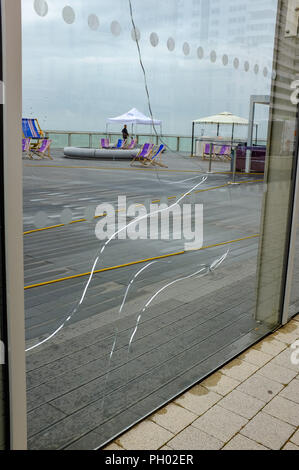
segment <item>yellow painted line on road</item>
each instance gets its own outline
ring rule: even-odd
[[[68,224],[59,224],[47,227],[23,232],[23,236],[31,234],[45,231],[57,228],[60,228],[65,226],[87,221],[87,219],[83,218],[79,219],[77,219],[73,221]],[[230,186],[230,182],[225,184],[200,190],[194,191],[196,194],[226,187]],[[237,184],[247,184],[252,183],[263,182],[263,180],[259,179],[255,180],[249,180],[240,182]],[[161,201],[162,200],[158,199],[157,200],[153,200],[151,203],[153,204],[161,202]],[[167,198],[169,200],[176,199],[177,196],[171,196]],[[96,219],[102,217],[106,214],[101,214],[103,215],[95,216],[94,219]],[[136,207],[139,207],[143,205],[139,203],[136,203]],[[120,210],[116,210],[117,213]],[[188,196],[188,194],[185,195]]]
[[[195,169],[191,170],[183,170],[165,169],[159,168],[159,170],[154,168],[138,167],[125,168],[121,167],[115,167],[81,166],[77,166],[55,165],[29,164],[25,164],[24,167],[33,167],[52,168],[75,169],[103,170],[110,171],[140,171],[163,172],[186,173],[197,173],[195,172],[206,174],[204,171]],[[236,175],[246,176],[255,175],[261,175],[261,173],[254,173],[236,172]],[[213,171],[212,174],[232,174],[232,172],[228,171]]]
[[[135,261],[120,265],[100,269],[94,271],[94,275],[95,274],[127,267],[152,261],[182,255],[190,252],[188,251],[179,251],[181,252],[171,253],[151,258],[144,259]],[[23,287],[26,290],[31,289],[48,285],[78,278],[89,276],[92,272],[87,272],[79,274],[62,278],[44,282],[31,285]],[[230,244],[252,239],[257,238],[261,235],[255,234],[249,236],[219,243],[215,244],[208,245],[196,250],[191,251],[199,251],[212,248],[223,246]]]

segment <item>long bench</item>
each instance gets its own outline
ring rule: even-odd
[[[64,147],[64,157],[68,158],[85,159],[105,159],[120,160],[124,159],[126,160],[130,160],[135,157],[139,151],[139,149],[126,150],[110,149],[98,149],[88,148],[68,147]]]

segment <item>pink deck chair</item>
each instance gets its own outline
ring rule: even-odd
[[[38,156],[42,158],[46,158],[46,157],[52,160],[54,160],[53,159],[50,154],[50,146],[52,142],[52,140],[50,139],[43,139],[41,142],[39,147],[35,149],[32,149],[32,152]]]
[[[32,155],[30,151],[31,138],[23,138],[22,141],[22,152],[25,153],[28,158],[32,159]]]
[[[144,143],[137,155],[133,157],[133,159],[131,163],[131,167],[134,162],[135,161],[139,161],[144,164],[144,162],[148,161],[154,146],[154,144],[148,143]]]
[[[137,139],[132,139],[130,143],[126,146],[122,147],[125,149],[130,150],[134,149],[137,143]]]
[[[102,138],[100,142],[101,148],[104,149],[110,148],[110,143],[108,138]]]

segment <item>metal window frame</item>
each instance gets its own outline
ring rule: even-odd
[[[292,206],[290,207],[289,224],[289,231],[287,244],[286,263],[286,267],[284,275],[284,283],[283,281],[281,324],[284,325],[289,321],[289,312],[291,300],[291,295],[293,284],[294,267],[296,254],[297,227],[299,220],[299,107],[298,107],[297,114],[296,137],[296,143],[294,155],[293,180],[293,184],[291,190]]]
[[[5,251],[7,314],[7,335],[9,394],[9,414],[10,450],[23,450],[27,448],[26,389],[25,355],[24,288],[23,243],[22,210],[23,203],[22,188],[22,158],[21,145],[22,133],[21,129],[22,107],[22,39],[21,16],[21,0],[1,0],[4,90],[4,179],[4,211],[5,233]]]

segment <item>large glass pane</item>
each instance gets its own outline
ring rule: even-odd
[[[42,131],[52,140],[50,151],[38,151],[44,136],[31,137],[30,148],[24,152],[24,233],[28,419],[29,449],[87,449],[99,447],[207,375],[276,327],[280,320],[279,300],[269,306],[261,296],[261,285],[269,274],[263,268],[263,243],[267,234],[265,217],[273,214],[273,191],[284,196],[281,211],[288,209],[291,182],[292,142],[280,152],[273,145],[273,123],[284,120],[285,116],[269,114],[269,106],[280,96],[275,87],[280,71],[274,48],[278,1],[208,0],[146,0],[142,2],[118,0],[68,0],[23,0],[23,119],[37,119]],[[287,222],[285,217],[275,248],[279,264],[273,283],[279,298],[284,256],[282,248]],[[255,94],[256,103],[252,136],[248,139],[250,104]],[[295,118],[292,107],[285,139],[294,129]],[[274,183],[271,172],[273,159],[279,163]],[[122,142],[124,125],[130,134],[127,143]],[[144,144],[160,144],[147,153]]]

